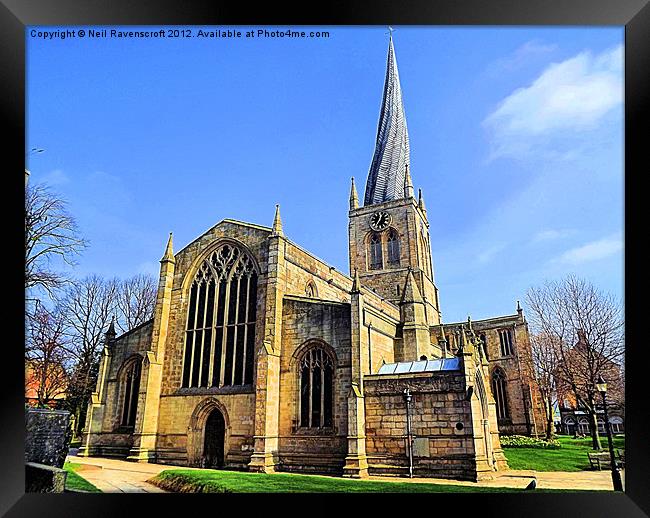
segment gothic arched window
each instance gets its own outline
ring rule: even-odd
[[[510,328],[499,330],[500,346],[501,357],[509,356],[513,355],[513,346],[512,333]]]
[[[303,356],[299,364],[300,374],[300,426],[306,428],[315,428],[332,427],[333,403],[333,381],[334,363],[332,357],[321,347],[315,347],[308,350]]]
[[[246,252],[230,243],[221,246],[206,258],[199,268],[190,289],[182,385],[184,387],[215,387],[251,384],[253,379],[256,310],[257,274],[253,261]]]
[[[373,233],[370,238],[369,245],[369,257],[370,261],[369,268],[372,269],[382,269],[383,267],[382,249],[381,236],[377,233]]]
[[[393,229],[391,229],[388,234],[387,242],[388,250],[388,264],[393,265],[399,265],[400,261],[400,250],[399,237],[397,232]]]
[[[431,277],[431,273],[429,261],[430,251],[426,249],[428,248],[427,243],[423,229],[420,233],[420,247],[422,251],[421,254],[421,264],[422,268],[429,277]]]
[[[492,375],[492,388],[493,394],[496,404],[497,419],[500,420],[509,419],[509,412],[507,398],[505,373],[499,369],[495,369]]]
[[[123,379],[123,387],[122,414],[120,424],[123,426],[134,427],[136,418],[141,372],[141,362],[139,358],[132,361],[125,366],[125,373]]]

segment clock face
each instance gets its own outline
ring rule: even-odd
[[[379,211],[371,215],[370,220],[370,226],[373,230],[380,231],[385,230],[390,225],[391,221],[391,217],[388,213],[383,211]]]

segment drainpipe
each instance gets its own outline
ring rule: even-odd
[[[411,422],[410,407],[412,396],[408,387],[404,391],[404,398],[406,405],[407,427],[407,448],[409,464],[409,477],[412,478],[413,476],[413,463],[412,440]]]

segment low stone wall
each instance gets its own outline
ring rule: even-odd
[[[70,432],[70,413],[66,411],[43,409],[30,409],[26,410],[25,462],[31,462],[55,467],[62,468],[68,452],[71,437]]]
[[[25,493],[31,493],[35,492],[40,493],[60,493],[64,492],[67,473],[62,469],[37,463],[27,462],[25,465]]]
[[[466,391],[464,377],[460,371],[388,376],[368,376],[364,378],[364,387],[366,418],[366,446],[370,474],[408,474],[407,426],[406,405],[403,395],[405,388],[409,388],[412,394],[411,411],[411,429],[414,440],[413,451],[414,476],[420,476],[468,480],[476,480],[477,476],[475,450],[473,441],[470,402],[465,400]]]

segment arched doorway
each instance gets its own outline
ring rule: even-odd
[[[210,468],[222,468],[224,464],[225,423],[224,416],[218,408],[214,408],[206,419],[204,436],[203,461],[203,467]]]

